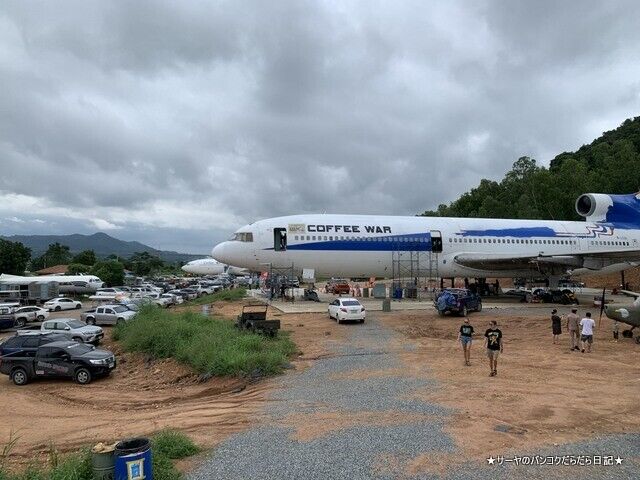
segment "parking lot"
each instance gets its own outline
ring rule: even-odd
[[[602,319],[591,355],[569,352],[567,334],[559,345],[552,345],[548,305],[503,304],[469,316],[477,332],[483,332],[490,319],[496,319],[505,335],[505,354],[500,358],[499,375],[490,379],[480,339],[472,346],[472,366],[465,368],[456,338],[460,317],[439,318],[434,310],[394,310],[389,313],[371,311],[365,324],[338,325],[323,313],[286,313],[271,307],[269,317],[281,319],[283,329],[290,332],[300,351],[286,375],[264,380],[211,379],[205,382],[172,360],[154,361],[142,355],[124,353],[111,341],[108,326],[105,345],[116,352],[120,364],[111,377],[82,387],[66,381],[38,381],[18,389],[3,375],[0,383],[7,406],[0,415],[0,436],[7,438],[11,429],[22,436],[15,449],[15,461],[24,463],[46,451],[52,439],[64,450],[128,435],[146,434],[170,425],[189,433],[200,445],[215,449],[192,464],[192,478],[267,478],[276,471],[294,477],[312,464],[319,478],[335,477],[339,472],[352,472],[351,478],[423,477],[433,475],[464,476],[480,466],[489,478],[485,457],[497,454],[579,450],[620,452],[627,464],[600,473],[609,479],[638,467],[640,420],[637,405],[640,351],[630,338],[611,343],[609,319]],[[233,318],[242,304],[219,302],[212,308],[216,314]],[[75,312],[53,313],[52,317],[79,315]],[[354,454],[331,455],[346,448]],[[234,453],[249,450],[251,455]]]

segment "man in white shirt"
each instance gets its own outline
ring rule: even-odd
[[[581,331],[582,353],[585,353],[585,346],[588,354],[591,352],[591,346],[593,342],[593,329],[595,325],[595,321],[591,317],[591,313],[587,312],[585,317],[580,322]]]

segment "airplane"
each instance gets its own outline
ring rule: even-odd
[[[224,273],[239,276],[249,273],[247,269],[226,265],[219,262],[212,258],[204,258],[191,261],[182,266],[182,270],[186,272],[198,275],[218,275]]]
[[[0,274],[0,283],[7,285],[27,285],[36,282],[57,282],[59,285],[59,293],[94,293],[98,288],[102,288],[104,284],[97,276],[91,275],[54,275],[32,276],[28,277],[5,274]]]
[[[582,195],[576,200],[575,209],[586,221],[564,221],[464,218],[315,214],[286,216],[261,220],[239,228],[230,239],[215,246],[211,255],[218,261],[257,271],[265,271],[271,268],[289,268],[298,273],[305,269],[314,269],[316,276],[363,277],[392,277],[398,252],[411,252],[428,258],[440,278],[468,277],[473,278],[546,276],[553,287],[566,273],[578,275],[620,271],[640,264],[640,194],[616,195],[592,193]]]

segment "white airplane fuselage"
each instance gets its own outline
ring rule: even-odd
[[[212,276],[219,275],[223,273],[227,273],[231,275],[243,275],[249,272],[245,269],[223,264],[212,258],[202,258],[204,259],[199,259],[189,262],[182,267],[183,271],[197,275]]]
[[[494,258],[503,260],[505,256],[517,258],[556,257],[562,259],[557,269],[553,269],[553,260],[546,264],[546,275],[560,275],[566,273],[568,261],[573,272],[581,274],[621,270],[635,265],[634,260],[594,261],[584,259],[591,253],[601,255],[611,252],[637,252],[640,235],[637,225],[619,225],[590,221],[562,221],[390,216],[311,214],[280,217],[258,221],[237,230],[235,238],[217,245],[212,252],[212,256],[222,262],[234,264],[255,271],[266,271],[271,266],[281,268],[292,267],[298,272],[305,268],[314,269],[316,276],[391,277],[393,265],[393,252],[411,251],[428,253],[437,250],[438,277],[508,277],[531,276],[534,265],[508,267],[508,261],[499,268],[489,269],[462,265],[461,258]],[[285,245],[279,244],[274,229],[286,234]]]
[[[49,275],[28,277],[3,274],[0,277],[0,282],[9,285],[25,285],[36,282],[57,282],[59,285],[59,293],[93,293],[99,288],[103,287],[104,283],[97,276],[91,275]]]

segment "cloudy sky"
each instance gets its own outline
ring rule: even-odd
[[[203,253],[242,224],[265,217],[310,212],[414,214],[452,200],[484,178],[500,179],[518,157],[528,154],[544,165],[559,152],[575,149],[640,112],[640,4],[636,1],[372,1],[112,1],[4,1],[0,12],[0,233],[93,233],[100,230],[126,240],[137,240],[164,249]]]

